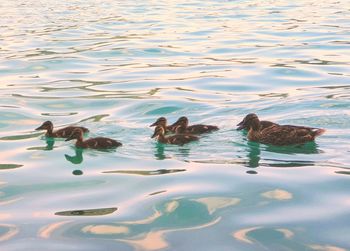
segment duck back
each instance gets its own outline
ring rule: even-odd
[[[183,145],[190,142],[199,140],[200,139],[196,136],[187,134],[179,134],[171,136],[170,136],[166,138],[165,139],[166,142],[163,143],[166,143],[179,145]]]
[[[73,132],[76,129],[80,129],[85,133],[89,132],[89,130],[87,128],[83,127],[71,126],[70,126],[60,129],[57,130],[52,133],[52,137],[68,138]]]
[[[268,121],[262,120],[264,121],[260,121],[260,130],[263,130],[269,127],[275,125],[279,125],[276,123],[274,123],[270,121]]]
[[[292,126],[286,125],[284,126],[274,125],[271,126],[266,128],[260,131],[259,139],[258,141],[265,144],[284,145],[303,144],[307,142],[312,141],[318,136],[322,135],[326,130],[304,127]]]
[[[123,144],[115,140],[108,138],[100,137],[96,137],[98,138],[92,138],[81,142],[77,141],[76,146],[80,148],[84,148],[101,149],[105,149],[118,147],[122,145]]]
[[[170,125],[168,126],[166,126],[165,131],[165,133],[175,133],[176,129],[176,126]]]
[[[188,126],[186,129],[187,134],[188,133],[197,134],[207,133],[218,130],[220,129],[216,126],[210,125],[205,125],[200,124],[196,125]]]

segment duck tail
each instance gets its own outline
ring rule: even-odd
[[[318,129],[314,131],[314,137],[317,137],[325,133],[327,131],[324,129]]]

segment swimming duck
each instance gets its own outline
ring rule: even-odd
[[[75,129],[79,128],[80,129],[85,133],[89,132],[88,128],[75,126],[70,126],[60,129],[53,131],[53,125],[51,121],[46,121],[39,127],[34,130],[45,130],[47,131],[45,135],[46,137],[65,138],[69,137]]]
[[[188,126],[188,124],[189,122],[187,117],[183,116],[184,117],[180,117],[173,125],[176,127],[181,126],[183,126],[181,130],[182,130],[183,133],[199,134],[212,132],[213,131],[219,130],[220,129],[216,126],[210,125],[205,125],[199,124]],[[175,130],[176,132],[176,129]]]
[[[174,133],[176,128],[176,126],[172,125],[167,126],[167,119],[165,117],[161,117],[157,119],[154,123],[149,126],[151,127],[158,126],[162,126],[165,132],[166,133],[170,133],[168,132]]]
[[[150,137],[152,138],[156,138],[160,143],[169,144],[183,145],[192,141],[195,141],[200,139],[196,136],[188,134],[178,134],[166,137],[164,136],[165,132],[163,127],[161,126],[157,126],[155,129],[154,134]]]
[[[262,127],[258,116],[254,114],[250,114],[249,118],[245,122],[249,129],[248,134],[248,138],[250,141],[254,141],[266,144],[277,145],[281,146],[286,145],[303,144],[307,142],[312,141],[318,136],[322,135],[326,131],[323,129],[315,128],[299,126],[283,125],[274,124],[268,127],[261,129]]]
[[[109,138],[101,137],[92,138],[85,140],[83,138],[83,132],[81,129],[77,128],[72,133],[65,141],[69,141],[75,139],[77,140],[75,144],[76,148],[82,148],[103,149],[113,148],[121,146],[123,144],[115,140]]]

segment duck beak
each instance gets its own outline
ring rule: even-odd
[[[245,128],[245,124],[244,126],[245,120],[242,120],[241,122],[236,125],[238,126],[237,130],[241,130]]]
[[[155,131],[153,135],[152,134],[151,138],[155,138],[157,135],[157,131]]]
[[[154,122],[154,123],[149,126],[149,127],[153,127],[157,125],[157,122]]]
[[[45,130],[44,125],[42,125],[37,128],[34,130],[44,130],[44,128]]]

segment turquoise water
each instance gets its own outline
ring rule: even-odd
[[[349,236],[350,232],[350,108],[350,29],[348,1],[285,0],[269,1],[181,1],[15,1],[5,0],[0,3],[0,188],[0,249],[5,251],[20,250],[241,250],[306,250],[337,251],[350,250]],[[244,133],[235,129],[235,125],[249,112],[256,112],[261,118],[282,123],[297,124],[324,128],[328,131],[314,142],[301,147],[275,147],[248,142]],[[217,125],[222,129],[186,146],[170,146],[157,144],[149,136],[154,132],[148,126],[160,116],[166,116],[171,122],[186,114],[192,123],[205,123]],[[44,139],[43,133],[33,130],[46,120],[51,120],[57,126],[76,124],[88,127],[91,131],[90,136],[107,136],[123,142],[123,147],[110,151],[76,150],[71,142]]]

